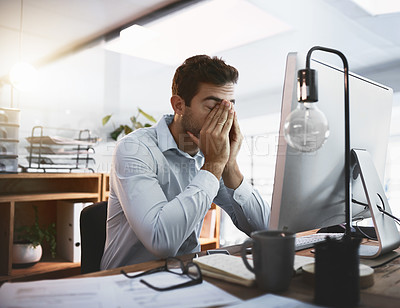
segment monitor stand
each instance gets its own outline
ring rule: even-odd
[[[379,206],[391,215],[391,210],[379,177],[371,157],[369,153],[365,150],[353,149],[352,153],[358,165],[362,183],[375,229],[379,246],[361,245],[359,252],[361,258],[375,258],[383,254],[390,252],[400,246],[400,233],[397,229],[395,221],[390,217],[380,211],[377,206]]]

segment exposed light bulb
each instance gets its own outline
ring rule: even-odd
[[[287,142],[291,147],[303,152],[312,152],[318,150],[325,142],[329,135],[329,127],[328,122],[324,114],[317,108],[315,103],[299,102],[297,108],[292,111],[286,119],[284,126],[284,135]]]
[[[12,68],[9,75],[11,83],[15,88],[21,91],[25,91],[33,89],[35,87],[37,79],[36,77],[37,73],[36,69],[31,65],[27,63],[23,62],[18,62],[20,63],[15,64]]]

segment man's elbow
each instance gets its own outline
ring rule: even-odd
[[[148,249],[151,253],[160,258],[165,258],[173,256],[177,256],[176,255],[179,249],[179,246],[173,243],[169,240],[165,238],[161,238],[157,236],[154,236]]]

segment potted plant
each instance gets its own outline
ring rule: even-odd
[[[13,267],[25,267],[32,266],[40,260],[42,255],[42,243],[45,239],[50,247],[51,256],[54,258],[56,254],[56,227],[54,222],[45,228],[39,226],[39,218],[37,206],[33,206],[35,218],[32,226],[22,226],[16,229],[16,239],[13,244]]]
[[[142,109],[138,108],[138,112],[137,112],[136,116],[134,116],[130,117],[131,124],[129,125],[123,124],[119,125],[116,129],[114,125],[114,130],[110,133],[110,137],[114,140],[117,140],[120,134],[124,133],[126,135],[135,130],[139,128],[145,127],[149,127],[156,122],[155,118],[142,110]],[[113,115],[108,115],[104,117],[103,116],[102,122],[103,126],[107,124],[112,116]],[[143,115],[146,119],[150,121],[150,123],[145,123],[143,124],[142,122],[138,121],[139,116]]]

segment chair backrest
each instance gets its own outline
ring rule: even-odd
[[[86,207],[81,211],[80,218],[81,251],[81,274],[99,271],[100,269],[100,263],[104,250],[106,235],[107,204],[107,201],[102,201]]]

